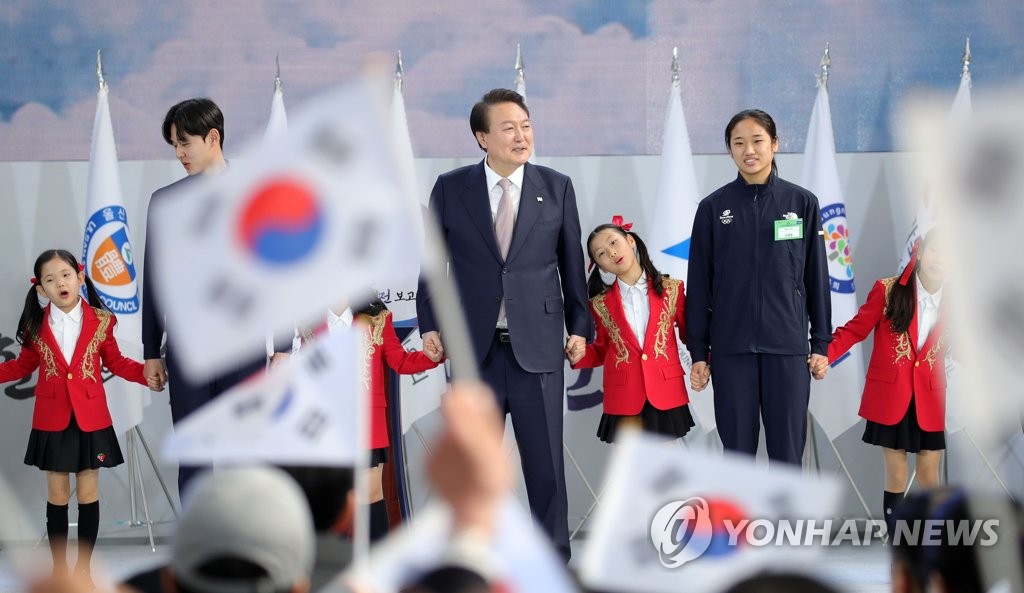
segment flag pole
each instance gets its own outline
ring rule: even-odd
[[[126,458],[128,474],[128,483],[130,503],[130,519],[129,526],[134,527],[145,525],[148,533],[148,539],[151,550],[155,552],[155,543],[153,529],[153,523],[149,510],[148,501],[142,475],[142,465],[140,461],[138,447],[140,442],[145,448],[152,469],[164,493],[173,515],[177,518],[178,512],[163,476],[150,451],[140,427],[136,423],[125,435],[127,454]],[[99,94],[104,96],[109,89],[103,70],[102,55],[102,50],[97,48],[96,57],[96,72]],[[136,489],[138,487],[145,517],[144,523],[139,520],[138,515]]]
[[[851,473],[843,458],[833,440],[830,437],[828,440],[831,448],[842,470],[854,491],[869,520],[873,520],[873,515]],[[827,94],[827,85],[831,66],[830,43],[826,42],[825,50],[819,63],[820,72],[816,75],[818,88],[824,88]],[[814,430],[809,430],[813,449],[817,453],[817,445],[816,434]],[[816,464],[820,474],[820,460],[816,458]],[[809,414],[812,419],[813,415]]]
[[[522,55],[521,44],[517,42],[516,59],[514,67],[516,73],[515,82],[517,89],[525,87],[525,69]]]

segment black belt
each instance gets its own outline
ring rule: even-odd
[[[494,336],[495,341],[503,343],[511,343],[511,339],[509,331],[506,329],[496,328]]]

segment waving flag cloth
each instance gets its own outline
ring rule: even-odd
[[[359,447],[359,441],[369,438],[364,429],[368,422],[357,422],[358,418],[365,417],[365,390],[362,383],[362,331],[349,329],[330,333],[304,348],[286,363],[277,365],[257,379],[239,384],[181,422],[165,440],[163,452],[167,460],[187,464],[217,464],[268,463],[293,465],[355,466],[369,446]]]
[[[841,494],[836,479],[805,475],[799,467],[780,465],[759,469],[754,458],[728,452],[724,455],[692,449],[684,455],[653,436],[632,430],[615,446],[605,480],[605,494],[582,554],[580,577],[583,584],[596,590],[635,591],[642,582],[642,590],[651,593],[675,593],[681,591],[722,591],[739,578],[765,570],[805,570],[822,551],[822,541],[832,541],[831,520]]]
[[[91,149],[87,191],[82,261],[103,302],[116,316],[115,336],[124,354],[136,360],[142,360],[140,298],[131,237],[119,176],[118,163],[109,107],[107,85],[103,82],[98,94]],[[106,380],[107,400],[115,431],[120,435],[142,422],[143,408],[151,402],[150,392],[146,388],[114,376]]]
[[[909,260],[915,243],[926,235],[935,222],[931,209],[931,202],[927,187],[923,198],[918,202],[916,215],[907,238],[905,246],[901,253],[898,269],[902,269]],[[965,63],[958,89],[950,111],[948,124],[951,128],[961,125],[969,119],[972,111],[971,90],[971,74],[969,68],[970,55],[969,42],[964,58]]]
[[[838,327],[844,324],[856,314],[858,307],[854,281],[854,270],[849,228],[835,160],[835,146],[826,77],[822,75],[811,116],[807,139],[801,185],[818,196],[828,262],[833,324]],[[859,422],[858,411],[865,373],[860,345],[854,347],[843,357],[833,363],[824,380],[812,382],[812,392],[809,410],[831,441]]]
[[[673,55],[673,76],[665,118],[659,179],[654,207],[647,232],[643,233],[652,261],[661,272],[684,281],[687,276],[691,229],[700,198],[697,185],[688,131],[681,98],[678,59]],[[707,433],[715,429],[713,384],[703,392],[690,394],[690,406],[700,427]],[[689,374],[692,364],[688,351],[685,347],[679,347],[684,368]]]
[[[950,434],[956,433],[964,428],[968,415],[964,407],[966,402],[962,395],[966,386],[966,380],[958,364],[950,358],[946,365],[947,386],[946,409],[946,432]],[[963,127],[970,118],[972,112],[970,63],[971,59],[969,38],[962,58],[963,68],[959,86],[948,117],[947,125],[950,135],[956,134],[958,130]],[[901,253],[898,269],[902,270],[909,260],[914,246],[937,222],[933,214],[931,197],[926,186],[925,194],[917,205],[917,213],[912,225],[904,248]]]
[[[374,281],[397,281],[417,273],[421,252],[416,242],[419,208],[395,174],[396,166],[383,102],[373,83],[363,80],[313,101],[276,143],[265,144],[218,176],[197,181],[154,206],[153,216],[164,222],[155,229],[158,285],[169,289],[158,295],[171,332],[180,337],[182,365],[195,380],[203,380],[263,353],[249,344],[263,344],[266,332],[289,332],[340,301],[359,298]]]

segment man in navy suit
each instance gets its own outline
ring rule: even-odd
[[[431,192],[430,207],[440,227],[448,249],[449,265],[467,318],[473,350],[483,379],[496,394],[499,409],[510,415],[520,453],[530,506],[535,518],[568,560],[568,510],[562,450],[563,363],[565,351],[592,336],[592,322],[588,310],[580,226],[572,181],[554,170],[528,163],[534,141],[528,110],[521,95],[508,89],[496,89],[487,93],[472,109],[469,126],[486,157],[481,163],[441,174]],[[424,343],[442,346],[427,286],[421,281],[417,299],[419,323]]]
[[[221,393],[263,368],[265,359],[255,360],[205,383],[192,382],[181,369],[174,347],[174,341],[169,336],[166,347],[166,371],[160,353],[165,334],[165,320],[159,307],[158,294],[163,298],[173,291],[173,287],[155,287],[156,274],[152,263],[156,259],[151,250],[151,230],[161,222],[147,215],[147,231],[145,244],[142,292],[142,336],[145,376],[162,384],[170,377],[169,399],[173,424],[177,423]],[[194,98],[180,102],[169,109],[162,126],[162,133],[166,142],[174,148],[176,158],[181,162],[188,176],[172,184],[155,191],[150,200],[150,205],[205,176],[219,173],[228,165],[223,155],[224,121],[222,112],[212,100],[205,98]],[[178,477],[179,496],[184,494],[185,488],[200,468],[180,465]]]

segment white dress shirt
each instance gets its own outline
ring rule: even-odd
[[[624,313],[628,323],[642,349],[644,345],[644,340],[650,314],[650,305],[648,297],[648,285],[646,277],[643,273],[635,284],[631,286],[619,278],[616,282],[621,295]]]
[[[491,169],[485,159],[484,163],[487,186],[489,189],[489,202],[492,220],[492,226],[496,220],[499,202],[503,191],[499,183],[503,177]],[[525,167],[521,166],[507,177],[511,183],[510,188],[510,197],[512,201],[512,209],[515,219],[517,219]]]
[[[934,294],[929,293],[918,279],[916,283],[918,332],[916,345],[918,350],[923,346],[932,330],[938,321],[942,295],[942,290],[941,286]]]
[[[81,297],[78,302],[70,312],[65,314],[61,309],[51,303],[49,307],[49,326],[67,363],[70,365],[82,328],[83,311]]]
[[[339,315],[335,314],[333,310],[328,309],[327,314],[327,325],[328,333],[332,333],[338,329],[344,329],[352,326],[354,318],[353,313],[350,307],[348,307]]]

